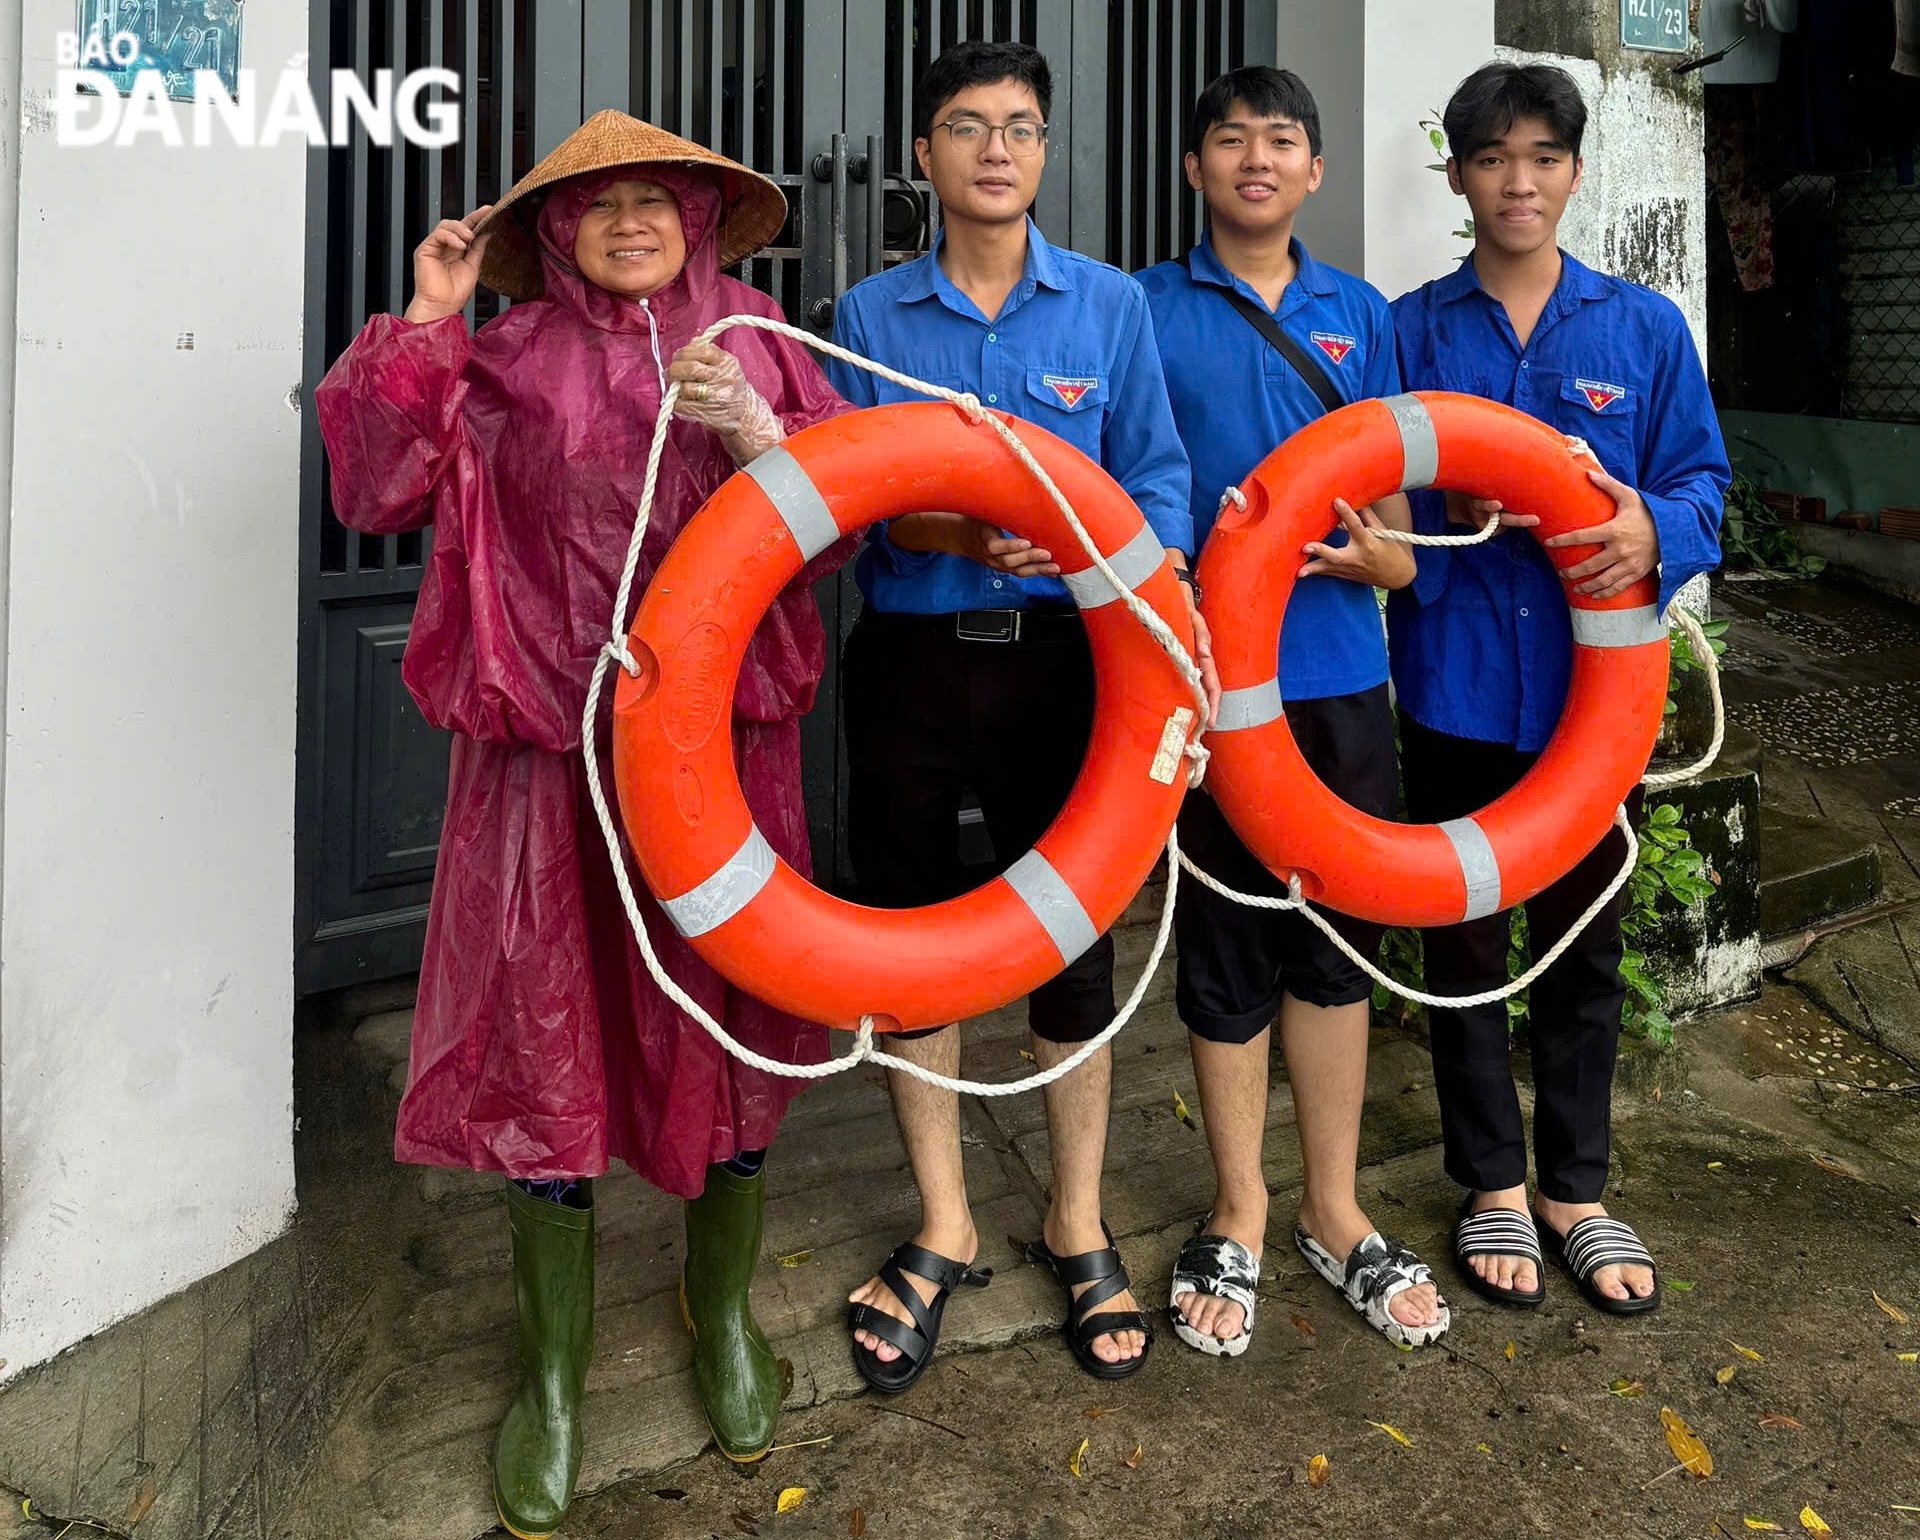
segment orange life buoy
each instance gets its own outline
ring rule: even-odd
[[[1398,491],[1437,485],[1538,515],[1537,538],[1604,524],[1617,510],[1586,474],[1598,465],[1584,446],[1516,409],[1465,394],[1423,392],[1347,405],[1295,434],[1239,485],[1247,506],[1225,508],[1207,543],[1198,571],[1224,696],[1210,746],[1209,788],[1242,841],[1277,875],[1298,874],[1304,894],[1344,913],[1390,925],[1435,926],[1491,914],[1533,896],[1571,869],[1606,834],[1616,808],[1644,773],[1663,715],[1669,639],[1652,575],[1612,599],[1598,600],[1568,590],[1575,644],[1570,689],[1555,733],[1537,763],[1515,787],[1473,816],[1435,825],[1410,825],[1374,819],[1348,805],[1307,767],[1288,729],[1277,679],[1278,639],[1305,543],[1328,532],[1336,495],[1357,508]],[[1582,545],[1548,552],[1560,569],[1579,563],[1596,548]]]
[[[917,403],[864,409],[803,430],[729,479],[682,531],[651,581],[627,638],[639,674],[620,674],[614,699],[613,770],[623,819],[640,871],[672,922],[699,955],[737,986],[802,1019],[852,1029],[866,1014],[881,1031],[937,1026],[995,1008],[1031,991],[1081,954],[1117,919],[1145,880],[1169,833],[1186,785],[1184,751],[1195,718],[1187,685],[1097,571],[1054,504],[993,429],[947,404]],[[1014,531],[1052,552],[1084,618],[1097,675],[1095,715],[1088,757],[1062,811],[1034,848],[1000,876],[946,903],[899,911],[861,907],[825,893],[778,860],[751,820],[736,771],[730,728],[734,689],[746,645],[770,603],[815,554],[876,520],[924,510],[957,511]],[[1067,497],[1110,565],[1191,650],[1191,623],[1163,547],[1126,494],[1097,464],[1046,431],[1000,414]]]

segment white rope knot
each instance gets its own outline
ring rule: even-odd
[[[1230,503],[1242,511],[1246,511],[1248,504],[1245,495],[1237,485],[1229,485],[1223,492],[1218,505],[1218,511],[1223,511]]]
[[[638,677],[640,673],[639,664],[627,648],[623,637],[616,637],[603,646],[602,655],[608,660],[618,665],[631,677]]]
[[[1184,754],[1192,763],[1188,778],[1189,789],[1199,788],[1203,783],[1211,758],[1211,750],[1196,738],[1185,747]]]
[[[971,421],[977,424],[985,422],[990,414],[976,395],[970,392],[960,392],[951,397],[954,404],[967,414]]]
[[[1304,909],[1306,906],[1301,879],[1297,871],[1289,874],[1287,884],[1291,904],[1296,907]]]

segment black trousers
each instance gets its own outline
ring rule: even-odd
[[[1094,667],[1077,612],[1023,612],[1020,637],[1002,642],[965,640],[956,635],[956,616],[889,615],[868,610],[858,620],[845,647],[842,684],[849,776],[849,849],[865,901],[881,907],[915,907],[954,898],[980,881],[959,858],[958,815],[964,792],[977,795],[997,861],[1004,867],[1031,848],[1061,809],[1083,762],[1092,730]],[[1112,939],[1106,935],[1029,997],[1029,1026],[1042,1039],[1075,1044],[1097,1035],[1115,1015]]]
[[[1606,1182],[1610,1145],[1611,1092],[1626,988],[1619,971],[1623,948],[1620,924],[1627,900],[1624,888],[1531,989],[1529,1042],[1535,1090],[1534,1147],[1537,1189],[1545,1197],[1570,1204],[1599,1201]],[[1481,1192],[1522,1186],[1528,1165],[1525,1129],[1511,1071],[1508,1021],[1504,1001],[1482,1006],[1429,1011],[1432,1057],[1442,1116],[1446,1171],[1460,1185]],[[1401,713],[1402,768],[1409,815],[1416,822],[1438,822],[1471,814],[1513,786],[1539,757],[1508,746],[1458,738],[1426,728]],[[1509,914],[1423,932],[1427,989],[1447,995],[1480,993],[1507,980]],[[1624,838],[1616,827],[1563,879],[1525,903],[1532,947],[1538,956],[1562,936],[1617,872],[1627,853]],[[1636,788],[1627,811],[1637,820],[1640,794]]]

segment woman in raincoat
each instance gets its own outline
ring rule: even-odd
[[[698,331],[732,312],[779,316],[775,302],[720,272],[766,244],[784,221],[783,195],[748,168],[617,112],[594,116],[490,210],[440,224],[415,253],[415,295],[404,317],[374,316],[316,393],[338,518],[363,533],[386,534],[434,524],[432,550],[402,668],[426,719],[452,731],[448,795],[395,1153],[402,1160],[505,1174],[524,1382],[501,1427],[494,1454],[495,1501],[513,1534],[547,1536],[566,1512],[581,1458],[578,1412],[592,1342],[593,1178],[615,1157],[686,1203],[685,1303],[696,1337],[695,1386],[721,1450],[732,1459],[756,1459],[770,1447],[781,1396],[775,1357],[748,1311],[747,1289],[760,1244],[764,1151],[797,1084],[736,1063],[655,988],[634,945],[587,789],[580,743],[588,681],[608,628],[659,408],[670,379],[682,382],[639,574],[642,586],[682,526],[731,473],[793,432],[846,409],[802,345],[743,328],[694,346]],[[779,598],[752,640],[735,694],[733,730],[741,781],[761,832],[794,869],[810,871],[797,731],[824,665],[824,632],[808,586],[851,554],[849,542],[824,554]],[[740,1039],[772,1057],[809,1063],[825,1056],[824,1033],[734,990],[702,964],[643,895],[653,943],[671,974]],[[520,301],[471,336],[462,314],[478,280]],[[599,762],[610,765],[610,716],[602,715]]]

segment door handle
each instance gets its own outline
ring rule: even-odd
[[[864,185],[866,190],[866,276],[881,272],[885,263],[885,181],[883,140],[880,135],[867,135],[865,154],[853,159],[850,165],[851,179]]]
[[[817,328],[825,332],[831,325],[835,302],[848,287],[848,249],[846,223],[849,172],[848,135],[836,132],[831,138],[831,152],[815,155],[811,168],[814,179],[831,185],[829,227],[832,295],[815,301],[809,309],[808,319]]]

